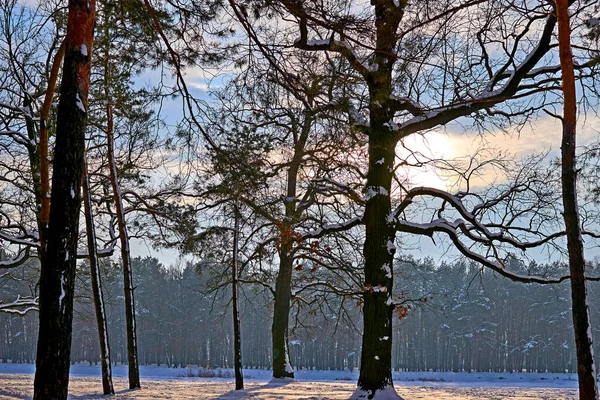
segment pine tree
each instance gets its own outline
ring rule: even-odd
[[[85,1],[73,1],[69,3],[65,54],[57,119],[57,132],[47,248],[43,253],[42,271],[40,281],[40,320],[34,389],[34,399],[66,399],[69,379],[75,272],[81,198],[80,192],[84,154],[84,143],[87,118],[88,93],[90,84],[93,36],[95,16],[95,0]]]

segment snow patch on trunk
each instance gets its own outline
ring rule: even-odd
[[[289,359],[289,351],[286,351],[285,356],[285,371],[290,374],[294,373],[294,370],[291,365]]]
[[[59,297],[59,309],[63,310],[62,309],[62,302],[65,296],[65,289],[64,289],[66,282],[65,276],[65,272],[64,270],[61,274],[60,283],[61,289],[61,293]],[[68,257],[68,252],[67,255],[66,257]]]
[[[76,95],[76,104],[79,109],[84,113],[86,113],[86,110],[84,105],[78,92]]]

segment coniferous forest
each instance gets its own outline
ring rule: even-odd
[[[564,283],[551,288],[507,282],[500,277],[480,271],[480,267],[467,261],[437,265],[430,260],[412,261],[396,265],[396,271],[408,283],[396,285],[395,292],[402,293],[410,308],[405,315],[394,316],[392,366],[394,370],[428,371],[566,372],[575,372],[576,367],[568,285]],[[210,274],[189,265],[181,269],[165,268],[156,258],[133,258],[134,279],[137,283],[136,296],[140,363],[179,367],[231,368],[233,364],[230,289],[215,290]],[[299,298],[294,300],[290,330],[290,361],[297,369],[350,370],[360,367],[360,308],[353,299],[318,292],[310,294],[311,306],[298,306]],[[242,319],[242,348],[244,367],[268,369],[271,365],[269,320],[273,312],[272,294],[261,285],[249,284],[243,288],[240,303]],[[89,275],[86,265],[82,265],[77,280],[71,361],[99,364],[100,355]],[[122,273],[118,264],[104,263],[102,272],[113,364],[127,363]],[[1,362],[34,363],[38,326],[35,312],[24,316],[0,314],[1,341]],[[590,306],[593,322],[598,320],[598,285],[593,283],[590,287]],[[8,299],[11,294],[24,289],[22,282],[4,280],[1,297]],[[38,268],[30,267],[26,279],[34,278]]]

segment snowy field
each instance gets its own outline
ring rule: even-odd
[[[281,400],[304,399],[348,399],[354,390],[357,374],[343,371],[297,371],[298,382],[270,383],[270,370],[243,370],[246,377],[246,390],[234,392],[233,378],[229,378],[231,370],[215,370],[217,377],[201,378],[188,376],[200,372],[197,367],[176,369],[152,366],[141,366],[141,373],[143,390],[127,391],[126,367],[117,366],[113,369],[116,394],[113,399],[217,399],[221,400],[242,399],[277,399]],[[459,373],[407,372],[394,374],[396,390],[405,400],[440,400],[511,399],[515,400],[534,399],[577,399],[577,383],[573,374]],[[32,395],[34,365],[0,364],[0,399],[29,399]],[[104,399],[102,392],[99,367],[93,366],[76,365],[71,367],[70,399]]]

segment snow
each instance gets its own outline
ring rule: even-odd
[[[86,44],[82,44],[80,48],[81,54],[86,57],[88,56],[88,53]]]
[[[369,122],[365,116],[355,108],[351,106],[349,111],[352,121],[355,125],[359,125],[368,127],[369,126]]]
[[[243,369],[246,389],[242,391],[234,391],[233,371],[229,370],[231,378],[190,378],[186,368],[172,368],[152,366],[141,366],[142,390],[129,391],[127,381],[127,367],[122,365],[113,366],[113,372],[116,395],[110,399],[217,399],[222,400],[245,399],[274,399],[289,400],[302,398],[307,399],[357,399],[356,382],[359,372],[341,371],[319,371],[299,370],[295,372],[297,381],[271,382],[271,370]],[[550,398],[575,400],[577,396],[577,374],[530,373],[444,372],[393,372],[395,391],[390,387],[376,394],[375,399],[389,399],[383,394],[407,399],[434,400],[441,399],[472,400],[488,398],[515,400]],[[0,398],[13,400],[32,397],[34,364],[0,364]],[[99,365],[76,364],[71,366],[71,380],[69,386],[71,398],[84,399],[102,399],[101,369]],[[189,372],[197,371],[198,367],[192,367]]]
[[[376,63],[372,63],[368,62],[369,63],[363,64],[364,68],[370,72],[375,72],[378,70],[379,66],[380,65]]]
[[[595,17],[590,17],[586,22],[586,23],[588,26],[589,27],[594,27],[600,25],[600,19]]]
[[[382,268],[386,273],[386,277],[391,279],[392,278],[392,274],[390,266],[388,263],[384,263],[382,267]]]
[[[387,248],[388,252],[391,256],[392,253],[396,251],[396,247],[393,241],[389,240],[388,240],[387,244]]]
[[[64,287],[66,283],[66,280],[64,274],[65,273],[64,270],[61,274],[60,282],[61,288],[61,294],[59,297],[59,307],[62,311],[62,300],[63,300],[65,296],[65,292]],[[67,258],[68,256],[68,252],[66,256]]]
[[[385,160],[386,159],[383,158],[379,159],[379,160],[374,163],[376,164],[384,164]]]
[[[76,104],[81,111],[85,113],[86,113],[86,110],[84,105],[80,97],[79,93],[76,93]]]
[[[75,197],[75,192],[73,188],[71,188],[70,191],[70,195],[73,200]]]
[[[382,389],[376,391],[374,395],[369,391],[358,389],[354,392],[350,398],[350,400],[361,399],[386,400],[402,400],[403,398],[399,396],[396,390],[391,386],[387,386]]]
[[[338,230],[342,230],[355,224],[361,221],[361,217],[356,217],[349,220],[345,221],[341,223],[333,224],[324,224],[323,228],[319,228],[315,230],[312,230],[303,235],[304,238],[309,237],[313,237],[321,235],[325,230],[325,232],[330,231],[332,232]]]
[[[374,197],[378,195],[382,195],[386,196],[390,194],[389,193],[386,188],[385,188],[381,186],[367,186],[365,195],[363,198],[364,201],[367,201]]]
[[[289,359],[289,351],[286,351],[285,354],[285,371],[290,374],[294,373],[294,370],[291,365]]]
[[[383,124],[386,127],[390,130],[394,132],[399,130],[400,129],[398,124],[392,120],[389,121]]]

